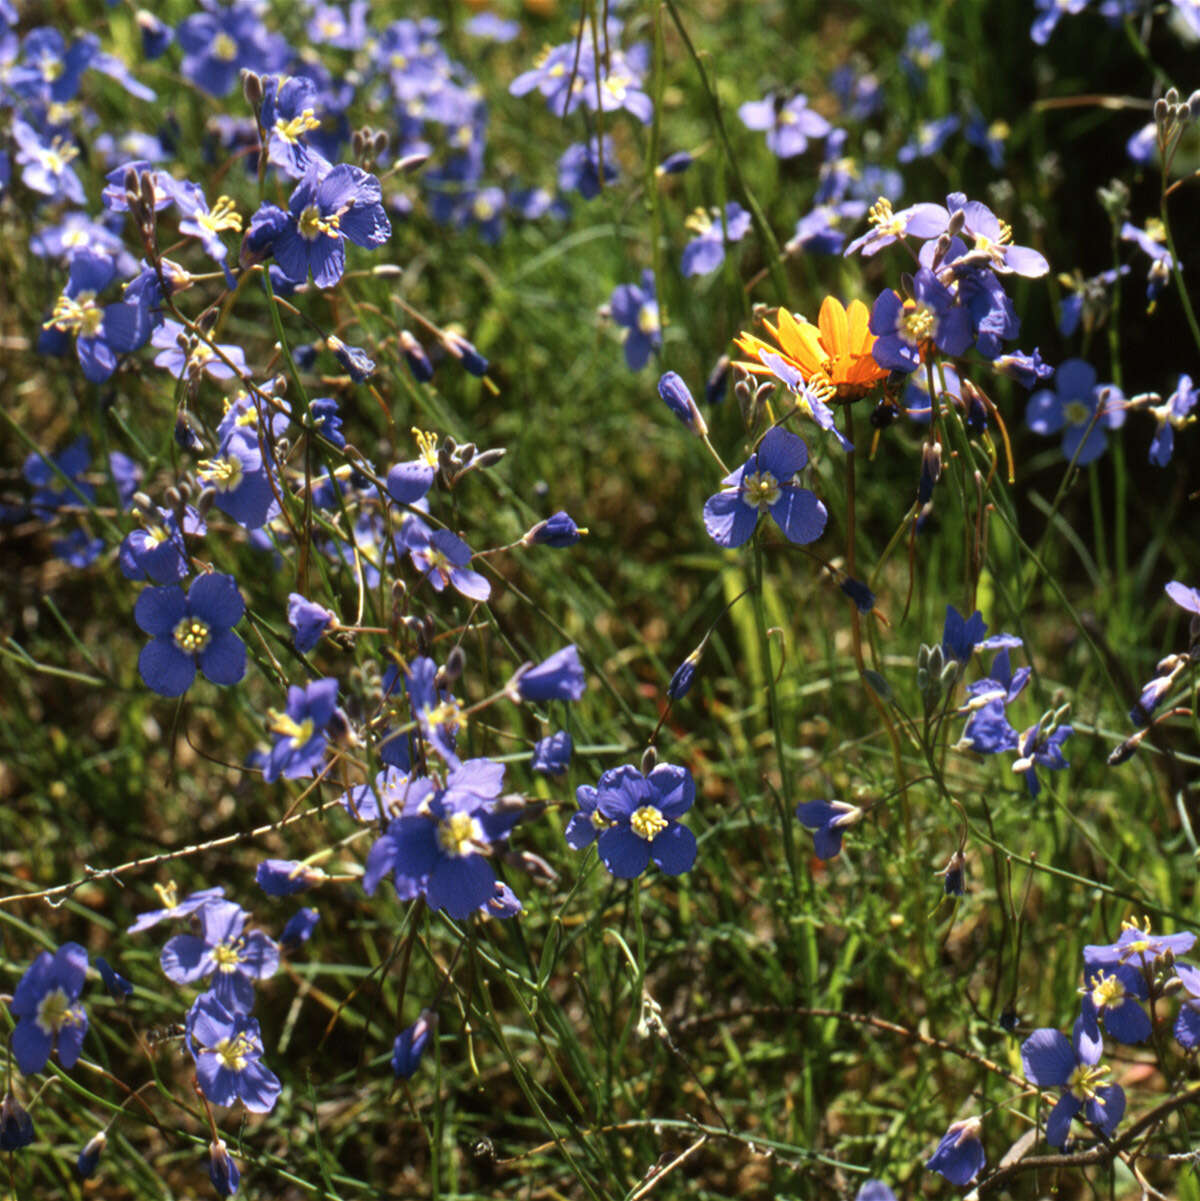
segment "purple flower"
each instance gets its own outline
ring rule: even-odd
[[[214,206],[210,208],[201,187],[189,181],[181,181],[176,187],[176,199],[182,218],[179,224],[179,233],[198,238],[206,253],[218,263],[224,263],[228,250],[218,234],[228,231],[240,232],[242,228],[242,219],[233,200],[225,195],[219,196]]]
[[[919,366],[928,347],[933,344],[943,353],[953,358],[965,352],[972,342],[971,322],[967,311],[958,305],[954,294],[923,266],[912,278],[912,296],[903,299],[892,289],[884,290],[872,306],[869,328],[877,337],[871,353],[880,367],[911,373]]]
[[[717,269],[724,260],[726,245],[735,243],[744,238],[751,225],[751,215],[736,202],[731,201],[726,206],[724,221],[722,221],[719,209],[705,210],[697,209],[687,221],[688,228],[696,235],[685,247],[681,261],[681,271],[685,277],[708,274]]]
[[[631,765],[623,765],[604,772],[596,786],[596,810],[607,824],[597,838],[597,853],[607,869],[618,878],[630,879],[639,876],[652,860],[665,874],[676,875],[689,871],[696,859],[697,845],[694,834],[677,820],[694,804],[695,788],[691,773],[684,767],[665,763],[657,765],[647,776]]]
[[[436,592],[441,592],[448,584],[465,597],[479,603],[487,602],[492,590],[488,579],[466,566],[474,555],[469,546],[449,530],[436,530],[410,549],[410,556],[413,563],[422,573]]]
[[[1149,996],[1143,973],[1130,964],[1118,964],[1113,966],[1096,966],[1086,971],[1081,1008],[1081,1036],[1100,1043],[1099,1019],[1103,1020],[1105,1030],[1113,1039],[1126,1044],[1134,1044],[1146,1041],[1152,1033],[1151,1021],[1141,1004]]]
[[[1132,922],[1125,922],[1117,942],[1110,944],[1085,946],[1083,953],[1085,965],[1088,970],[1113,967],[1120,964],[1129,964],[1138,969],[1151,969],[1168,956],[1175,957],[1187,954],[1196,942],[1195,934],[1183,932],[1172,935],[1156,935]]]
[[[232,576],[212,572],[194,580],[186,596],[178,585],[145,588],[137,600],[134,613],[136,623],[152,640],[141,651],[138,664],[142,680],[154,691],[169,698],[181,695],[193,684],[197,666],[212,683],[229,686],[241,680],[245,672],[245,645],[231,629],[244,615],[245,605]]]
[[[707,423],[699,410],[691,393],[683,379],[676,372],[668,372],[661,376],[658,385],[658,393],[672,413],[692,432],[704,437],[708,432]]]
[[[101,1155],[107,1143],[107,1136],[104,1131],[100,1131],[81,1149],[76,1161],[76,1168],[79,1176],[84,1179],[89,1179],[94,1175]]]
[[[1171,581],[1165,586],[1164,590],[1169,598],[1176,604],[1185,610],[1195,615],[1200,615],[1200,589],[1193,588],[1185,585],[1180,581]]]
[[[342,164],[326,169],[328,164],[314,163],[291,195],[289,202],[290,219],[287,226],[274,240],[274,257],[284,275],[297,284],[305,282],[310,272],[318,288],[329,288],[339,281],[345,269],[345,239],[365,248],[374,248],[386,242],[391,234],[391,226],[381,203],[381,186],[377,178],[354,166]]]
[[[31,1144],[35,1137],[34,1126],[30,1114],[16,1099],[10,1091],[6,1091],[0,1104],[0,1151],[13,1152]]]
[[[396,893],[404,901],[424,896],[431,909],[445,911],[453,920],[464,921],[496,896],[497,882],[489,860],[492,844],[506,837],[515,816],[493,814],[493,799],[499,794],[502,766],[474,760],[448,779],[448,787],[426,796],[415,806],[411,796],[403,814],[391,822],[369,851],[363,878],[364,891],[372,896],[383,876],[391,872]]]
[[[219,1138],[210,1143],[209,1152],[209,1176],[215,1190],[221,1198],[236,1195],[240,1182],[240,1171],[234,1159],[229,1155],[225,1142]]]
[[[796,484],[794,478],[808,463],[807,447],[799,437],[779,427],[774,427],[763,437],[755,453],[740,467],[722,481],[723,489],[709,498],[704,507],[705,529],[718,545],[730,548],[743,545],[753,533],[760,513],[769,512],[788,540],[800,544],[812,542],[823,533],[827,518],[826,508],[811,491]]]
[[[1192,422],[1191,412],[1200,397],[1200,392],[1193,386],[1191,376],[1181,375],[1178,379],[1176,389],[1163,404],[1150,408],[1156,420],[1156,429],[1149,450],[1149,462],[1161,467],[1168,465],[1173,453],[1176,430],[1181,429]]]
[[[322,636],[328,629],[336,627],[337,623],[336,617],[331,611],[316,603],[308,600],[298,593],[290,593],[288,598],[287,613],[288,624],[292,630],[295,649],[300,653],[306,653],[314,649]]]
[[[207,1101],[219,1106],[231,1106],[239,1099],[250,1113],[267,1113],[273,1109],[281,1091],[279,1079],[261,1063],[263,1048],[258,1021],[244,1011],[229,1008],[212,992],[201,995],[189,1011],[186,1022],[187,1044],[195,1062],[197,1079]]]
[[[126,579],[165,584],[177,582],[188,574],[189,562],[183,537],[176,516],[167,509],[158,508],[156,521],[151,513],[142,514],[148,528],[131,531],[122,542],[118,556],[118,564]],[[190,507],[185,511],[185,531],[191,534],[204,533],[204,524],[195,510]]]
[[[221,886],[197,891],[191,894],[182,901],[178,901],[177,886],[173,880],[166,885],[156,884],[154,889],[163,907],[140,915],[128,928],[127,933],[137,933],[153,927],[165,920],[173,920],[190,915],[211,901],[223,898],[225,890]]]
[[[275,77],[268,76],[262,79],[263,93],[261,124],[267,136],[268,159],[292,179],[301,179],[313,163],[324,164],[324,158],[307,145],[306,135],[320,128],[321,122],[315,115],[318,104],[316,84],[306,76]]]
[[[280,897],[294,895],[308,890],[318,885],[328,878],[322,869],[297,861],[269,859],[260,862],[256,870],[256,882],[269,896]]]
[[[579,527],[566,511],[560,510],[550,517],[539,522],[524,534],[521,540],[523,546],[544,545],[554,548],[564,548],[575,544],[588,532],[586,528]]]
[[[1031,354],[1018,351],[1000,355],[991,361],[992,369],[1000,374],[1016,381],[1029,391],[1036,385],[1053,377],[1056,369],[1041,358],[1039,351],[1036,347]]]
[[[966,201],[962,204],[963,222],[962,228],[973,240],[972,261],[981,260],[991,269],[1001,273],[1015,273],[1028,278],[1036,278],[1048,274],[1049,264],[1043,255],[1031,248],[1011,244],[1012,231],[1010,226],[998,218],[990,208],[978,201]]]
[[[407,1079],[412,1077],[418,1068],[427,1045],[436,1027],[437,1022],[436,1015],[432,1011],[424,1010],[416,1021],[395,1037],[391,1062],[394,1075]]]
[[[42,1070],[56,1048],[60,1064],[67,1069],[73,1067],[79,1056],[88,1027],[87,1015],[79,1000],[89,967],[86,950],[77,943],[67,942],[53,954],[42,951],[21,978],[9,1004],[9,1012],[19,1020],[11,1038],[12,1053],[22,1073],[28,1077]]]
[[[294,779],[314,775],[323,761],[327,738],[326,731],[335,714],[338,688],[337,679],[326,678],[310,682],[304,688],[289,686],[285,711],[281,713],[271,710],[268,715],[268,728],[276,737],[263,769],[263,779],[269,783],[279,778]]]
[[[767,147],[779,158],[789,158],[803,153],[807,148],[809,138],[822,138],[831,131],[830,123],[821,115],[808,107],[807,96],[797,93],[786,101],[769,92],[762,100],[746,102],[739,107],[738,114],[744,125],[751,130],[766,131]]]
[[[940,152],[948,138],[957,131],[960,125],[960,119],[952,114],[943,118],[920,123],[914,136],[897,151],[897,162],[908,163],[920,158],[930,157]]]
[[[1160,219],[1153,218],[1146,223],[1146,229],[1140,229],[1129,222],[1123,224],[1120,231],[1120,239],[1134,242],[1150,259],[1147,281],[1147,298],[1152,306],[1169,281],[1175,262],[1166,245],[1166,230]]]
[[[174,936],[162,948],[160,962],[165,975],[176,984],[189,984],[211,977],[210,993],[223,1007],[236,1012],[249,1012],[253,1007],[253,980],[269,978],[278,968],[279,954],[277,946],[265,933],[256,930],[244,935],[243,928],[249,915],[236,903],[215,899],[198,911],[202,935],[183,934]]]
[[[570,818],[565,831],[565,840],[572,849],[581,850],[590,845],[607,826],[607,822],[597,809],[598,792],[596,787],[591,785],[582,785],[576,788],[578,811]]]
[[[556,652],[538,665],[521,671],[510,683],[509,689],[515,700],[541,702],[556,700],[579,701],[586,688],[585,672],[576,647],[573,643]]]
[[[1077,1020],[1072,1041],[1057,1030],[1046,1028],[1036,1030],[1022,1043],[1021,1056],[1026,1079],[1041,1088],[1061,1088],[1062,1092],[1046,1122],[1046,1138],[1050,1145],[1061,1148],[1066,1142],[1071,1121],[1080,1111],[1107,1136],[1112,1134],[1124,1113],[1126,1096],[1120,1086],[1101,1084],[1109,1069],[1098,1065],[1102,1048],[1099,1042],[1086,1038],[1083,1026]]]
[[[798,804],[794,813],[804,827],[814,832],[814,851],[821,860],[832,859],[840,853],[844,829],[861,821],[864,814],[862,809],[839,801],[817,800]]]
[[[1053,726],[1046,734],[1042,731],[1048,720],[1044,717],[1019,736],[1017,748],[1018,757],[1012,765],[1014,771],[1024,775],[1026,786],[1030,796],[1036,798],[1040,792],[1041,786],[1034,767],[1039,766],[1052,770],[1063,770],[1070,767],[1062,752],[1062,745],[1073,732],[1073,727],[1066,725]]]
[[[201,338],[188,334],[179,322],[167,318],[160,324],[150,339],[152,345],[161,351],[154,359],[155,365],[168,371],[177,379],[195,381],[206,375],[217,382],[248,376],[244,351],[236,345],[214,345]]]
[[[976,1178],[987,1161],[980,1138],[981,1124],[978,1119],[967,1119],[952,1123],[933,1154],[926,1162],[925,1167],[940,1174],[951,1183],[959,1187],[964,1187]]]
[[[387,476],[387,492],[397,504],[412,505],[424,497],[432,487],[439,465],[439,459],[436,435],[414,428],[412,432],[417,442],[419,453],[418,458],[397,464],[390,469]]]
[[[1200,1044],[1200,969],[1179,962],[1175,966],[1176,974],[1184,990],[1174,1029],[1176,1040],[1187,1050],[1191,1050]]]
[[[309,907],[299,909],[285,925],[280,936],[280,943],[281,949],[292,950],[297,948],[310,938],[319,919],[319,915],[316,909]]]
[[[1057,371],[1054,390],[1042,389],[1032,395],[1026,407],[1025,422],[1036,433],[1050,437],[1062,431],[1062,453],[1067,460],[1082,466],[1095,461],[1107,447],[1106,430],[1119,428],[1124,423],[1126,412],[1122,393],[1112,385],[1097,386],[1096,370],[1083,359],[1073,358],[1062,362]]]
[[[613,322],[627,330],[624,341],[624,355],[630,370],[639,370],[646,365],[652,352],[661,347],[661,327],[653,271],[645,270],[640,285],[630,284],[619,285],[613,292],[609,304]]]
[[[568,770],[573,750],[573,741],[567,731],[560,731],[538,741],[534,747],[531,765],[532,770],[545,775],[554,776],[564,775]]]
[[[1076,15],[1085,9],[1090,0],[1035,0],[1036,15],[1030,30],[1030,36],[1036,45],[1046,45],[1061,16],[1065,14]]]
[[[118,1001],[122,1001],[133,993],[134,987],[132,983],[113,969],[103,957],[97,956],[94,962],[94,966],[100,975],[104,987],[109,996]]]
[[[594,138],[584,143],[573,144],[559,157],[557,164],[557,180],[559,189],[564,192],[577,191],[587,201],[599,195],[603,188],[616,182],[620,178],[611,137],[605,135],[598,143]]]
[[[887,197],[880,197],[870,208],[867,215],[872,228],[849,244],[843,253],[847,256],[861,251],[864,257],[870,257],[882,248],[908,236],[924,239],[937,238],[947,225],[950,216],[943,206],[931,203],[921,203],[895,212]]]

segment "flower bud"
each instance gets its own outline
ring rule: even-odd
[[[107,1134],[103,1131],[99,1131],[81,1150],[76,1162],[77,1171],[81,1178],[88,1179],[94,1174],[107,1141]]]
[[[658,386],[659,395],[680,421],[696,435],[705,436],[708,432],[707,425],[683,379],[676,372],[666,372],[660,379]]]

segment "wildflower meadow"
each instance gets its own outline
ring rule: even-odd
[[[928,5],[719,0],[0,0],[0,1198],[168,1201],[198,1198],[889,1201],[956,1196],[1199,1200],[1200,844],[1200,484],[1200,5],[1194,0],[959,0]]]

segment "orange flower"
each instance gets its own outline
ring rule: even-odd
[[[737,365],[758,376],[774,374],[759,359],[760,351],[779,354],[811,384],[831,387],[840,401],[860,400],[880,381],[887,377],[888,371],[877,364],[871,354],[876,337],[868,329],[869,312],[865,304],[856,299],[846,308],[835,297],[827,296],[821,305],[817,326],[782,309],[777,310],[777,327],[764,319],[763,324],[778,345],[774,346],[747,332],[734,339],[736,345],[751,357],[750,361],[739,361]]]

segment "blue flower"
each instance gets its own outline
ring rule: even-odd
[[[67,1069],[73,1067],[79,1056],[88,1027],[87,1014],[79,1001],[88,968],[88,957],[84,947],[70,941],[53,953],[42,951],[21,978],[9,1004],[9,1012],[19,1020],[11,1038],[12,1053],[22,1073],[28,1077],[42,1070],[56,1048],[60,1064]]]
[[[708,274],[717,269],[724,260],[726,245],[735,243],[744,238],[751,225],[751,215],[736,202],[730,201],[727,206],[723,223],[718,208],[707,211],[698,208],[687,221],[687,226],[696,236],[685,246],[681,261],[681,271],[685,277]]]
[[[279,1079],[261,1063],[263,1048],[259,1023],[246,1012],[228,1009],[213,992],[198,997],[187,1016],[186,1027],[187,1044],[196,1064],[196,1075],[204,1095],[211,1104],[227,1107],[240,1100],[249,1112],[266,1113],[273,1109],[281,1091]]]
[[[189,559],[176,516],[168,510],[159,507],[156,521],[153,514],[144,513],[143,518],[148,528],[131,531],[122,542],[118,554],[118,564],[125,578],[163,584],[174,583],[184,578],[189,572]],[[195,510],[189,507],[185,514],[185,526],[188,533],[203,533],[204,525]]]
[[[223,898],[225,890],[221,886],[195,891],[182,901],[178,900],[176,884],[172,881],[165,885],[155,884],[154,889],[164,907],[142,914],[127,929],[127,933],[137,933],[153,927],[165,920],[172,920],[191,915],[212,900]]]
[[[1058,367],[1054,392],[1044,388],[1032,395],[1026,407],[1025,422],[1034,432],[1047,436],[1063,432],[1062,451],[1065,458],[1081,466],[1095,461],[1107,447],[1106,430],[1119,428],[1124,422],[1126,413],[1122,393],[1112,385],[1097,386],[1096,370],[1083,359],[1073,358],[1065,361]]]
[[[794,813],[804,827],[814,832],[814,851],[821,860],[832,859],[840,853],[844,830],[862,820],[864,814],[862,809],[839,801],[817,800],[798,804]]]
[[[319,919],[318,911],[310,907],[303,907],[286,922],[280,936],[280,945],[282,949],[291,950],[295,949],[310,938]]]
[[[809,138],[822,138],[831,131],[830,122],[808,106],[807,97],[799,92],[786,100],[769,92],[762,100],[743,103],[738,110],[739,117],[748,129],[766,132],[767,147],[779,158],[791,158],[806,151]]]
[[[203,374],[216,381],[225,381],[236,377],[242,379],[248,376],[244,351],[236,345],[225,344],[215,347],[202,338],[189,334],[179,322],[167,318],[160,324],[151,337],[151,345],[160,350],[153,363],[180,380],[198,381]],[[218,356],[218,349],[224,357]]]
[[[892,289],[884,290],[872,306],[869,329],[877,337],[871,353],[881,367],[908,373],[917,369],[931,344],[953,359],[964,353],[972,341],[971,322],[967,311],[958,305],[954,294],[926,268],[921,267],[912,278],[912,296],[903,299]]]
[[[292,179],[302,178],[313,163],[324,164],[324,157],[308,146],[305,135],[320,128],[321,122],[315,115],[318,104],[316,84],[306,76],[278,77],[268,76],[262,79],[263,93],[261,124],[267,136],[268,159]]]
[[[130,981],[115,971],[103,957],[97,956],[93,964],[100,975],[106,992],[115,1000],[122,1001],[133,993],[134,987]]]
[[[35,1132],[31,1116],[10,1091],[6,1091],[0,1104],[0,1152],[12,1152],[23,1148],[34,1142]]]
[[[417,1021],[398,1034],[394,1041],[391,1065],[395,1076],[407,1079],[413,1076],[420,1064],[423,1055],[437,1024],[436,1014],[426,1009],[421,1014]]]
[[[810,490],[796,485],[794,478],[808,463],[807,447],[799,437],[779,427],[774,427],[766,433],[754,454],[740,467],[722,481],[723,489],[709,498],[704,507],[705,529],[718,545],[731,548],[741,546],[751,537],[761,512],[769,512],[789,541],[803,545],[819,538],[825,527],[827,516],[825,507]]]
[[[108,1135],[103,1131],[99,1131],[81,1150],[76,1161],[77,1174],[84,1179],[89,1179],[94,1175],[101,1155],[106,1145]]]
[[[439,465],[439,458],[436,435],[424,432],[414,427],[412,431],[418,446],[419,454],[416,459],[399,463],[389,469],[387,477],[387,492],[397,504],[412,505],[425,496],[433,485]]]
[[[1058,1030],[1046,1028],[1036,1030],[1022,1043],[1021,1056],[1026,1079],[1041,1088],[1061,1087],[1062,1093],[1046,1121],[1046,1138],[1050,1145],[1061,1148],[1065,1144],[1072,1119],[1082,1108],[1088,1120],[1106,1135],[1112,1134],[1124,1113],[1126,1096],[1120,1086],[1101,1083],[1109,1068],[1098,1066],[1102,1048],[1098,1041],[1087,1040],[1082,1023],[1077,1020],[1071,1041]]]
[[[960,119],[955,115],[950,115],[943,118],[920,123],[914,136],[897,151],[897,162],[906,163],[937,154],[951,135],[957,131],[960,125]]]
[[[209,681],[222,686],[239,683],[245,672],[245,645],[231,629],[244,615],[245,605],[232,576],[212,572],[195,579],[186,596],[178,586],[146,587],[139,597],[133,614],[139,627],[153,638],[140,652],[138,664],[143,681],[154,691],[169,698],[181,695],[193,684],[197,665]]]
[[[515,700],[541,702],[556,700],[579,701],[586,688],[585,673],[576,646],[572,644],[556,652],[538,665],[521,671],[510,684],[509,689]]]
[[[328,878],[323,870],[298,861],[270,859],[260,862],[256,870],[256,881],[267,895],[277,897],[294,895],[317,886]]]
[[[1125,922],[1118,940],[1113,944],[1085,945],[1083,953],[1085,966],[1089,971],[1128,963],[1140,970],[1152,969],[1163,959],[1185,955],[1192,950],[1197,937],[1188,931],[1170,935],[1155,935],[1135,922]]]
[[[212,976],[210,995],[224,1008],[238,1012],[249,1012],[253,1007],[253,980],[271,977],[278,967],[279,953],[276,945],[265,933],[256,930],[244,935],[243,929],[249,914],[234,902],[213,899],[199,911],[201,936],[189,934],[176,935],[165,944],[160,955],[160,962],[165,975],[176,984],[190,984]]]
[[[615,152],[611,137],[606,135],[598,142],[594,138],[584,143],[573,144],[557,159],[557,186],[564,192],[577,191],[586,200],[594,199],[606,186],[616,183],[621,176],[616,164]]]
[[[326,631],[337,626],[337,619],[331,611],[316,603],[308,600],[298,593],[290,593],[288,598],[287,613],[288,623],[293,633],[293,644],[299,653],[306,653],[314,649]]]
[[[499,792],[503,766],[474,761],[478,766],[449,776],[448,786],[414,804],[415,796],[408,799],[403,815],[392,820],[368,853],[363,879],[364,890],[371,896],[384,876],[391,872],[397,896],[406,901],[423,895],[431,909],[444,911],[452,918],[461,922],[495,898],[499,886],[489,860],[493,843],[506,837],[515,819],[515,814],[496,815],[492,804]]]
[[[1035,0],[1036,15],[1030,31],[1031,38],[1037,45],[1046,45],[1061,16],[1065,14],[1076,15],[1086,8],[1089,0]]]
[[[964,1187],[976,1178],[984,1166],[986,1159],[980,1136],[982,1123],[977,1119],[967,1119],[952,1123],[933,1154],[925,1165],[928,1169],[938,1173],[954,1185]]]
[[[669,699],[674,700],[682,699],[690,690],[693,684],[696,671],[702,655],[702,646],[690,653],[675,671],[670,680],[666,691]]]
[[[1180,581],[1171,581],[1163,588],[1168,597],[1176,604],[1185,610],[1195,615],[1200,615],[1200,589],[1193,588],[1185,585]]]
[[[465,597],[479,603],[487,602],[491,593],[491,586],[486,578],[467,566],[474,555],[469,546],[449,530],[441,529],[419,539],[409,552],[412,562],[428,581],[435,591],[440,593],[448,584]]]
[[[554,548],[564,548],[575,544],[588,532],[586,528],[579,527],[566,511],[560,510],[550,517],[539,522],[523,535],[521,542],[522,546],[544,545]]]
[[[304,688],[289,686],[285,711],[281,713],[271,710],[268,714],[268,728],[276,737],[263,769],[263,779],[269,783],[279,778],[296,779],[314,775],[324,759],[327,737],[326,731],[335,714],[338,688],[337,679],[325,678],[308,683]]]
[[[573,750],[573,742],[567,731],[560,731],[538,741],[534,747],[531,765],[532,770],[545,775],[554,776],[564,775],[568,770]]]
[[[191,15],[180,24],[176,34],[184,56],[180,69],[184,76],[202,90],[214,96],[224,96],[231,91],[243,67],[261,72],[275,70],[287,49],[281,38],[267,35],[254,5],[236,4],[228,8],[213,6],[210,11]]]
[[[707,423],[699,410],[691,393],[683,379],[676,372],[667,372],[661,376],[658,385],[658,391],[660,396],[675,416],[691,431],[701,436],[707,435],[708,431]]]
[[[284,275],[297,284],[305,282],[310,272],[318,288],[330,288],[339,281],[345,269],[345,239],[365,248],[374,248],[386,242],[391,234],[391,226],[381,203],[381,187],[378,179],[355,166],[340,164],[326,170],[327,164],[318,163],[311,166],[290,197],[288,226],[274,240],[274,257]]]
[[[1156,420],[1156,429],[1149,450],[1149,461],[1159,467],[1168,465],[1173,453],[1176,431],[1196,420],[1190,415],[1200,396],[1200,392],[1193,385],[1191,377],[1185,374],[1180,376],[1175,390],[1163,404],[1150,408]]]
[[[653,271],[645,270],[640,285],[630,284],[619,285],[612,293],[609,306],[613,321],[627,331],[624,340],[625,361],[631,370],[639,370],[647,364],[652,351],[658,350],[662,344],[660,320]]]
[[[1073,727],[1066,725],[1054,726],[1047,734],[1042,731],[1047,719],[1043,717],[1019,737],[1017,749],[1018,757],[1013,764],[1013,771],[1024,775],[1027,789],[1031,797],[1036,798],[1040,792],[1041,786],[1034,767],[1039,766],[1053,770],[1067,769],[1069,765],[1062,752],[1063,743],[1073,732]]]
[[[691,869],[698,854],[695,835],[678,821],[691,807],[696,796],[692,774],[683,766],[661,763],[645,776],[633,765],[624,765],[604,772],[596,784],[596,810],[607,824],[597,838],[597,851],[606,868],[616,877],[630,879],[639,876],[652,860],[667,875],[678,875]]]
[[[565,831],[566,842],[572,849],[581,850],[590,845],[607,826],[607,822],[597,810],[598,789],[591,785],[580,785],[576,790],[577,812],[570,818]]]
[[[1016,381],[1030,391],[1035,385],[1053,377],[1056,369],[1041,358],[1039,351],[1036,347],[1030,355],[1018,350],[995,357],[991,362],[992,369],[1000,374]]]
[[[1123,224],[1120,231],[1120,239],[1134,242],[1150,259],[1147,280],[1147,300],[1153,305],[1170,280],[1174,262],[1166,243],[1166,230],[1160,219],[1153,218],[1146,223],[1145,229],[1140,229],[1128,221]]]
[[[1187,1050],[1191,1050],[1200,1044],[1200,969],[1179,962],[1175,967],[1176,974],[1182,986],[1183,994],[1174,1029],[1176,1040]]]
[[[214,1188],[220,1197],[228,1197],[236,1194],[240,1183],[240,1171],[234,1159],[229,1155],[225,1142],[218,1138],[209,1144],[209,1176]]]
[[[1095,966],[1086,971],[1081,1008],[1081,1035],[1099,1043],[1100,1035],[1097,1019],[1102,1019],[1106,1033],[1121,1043],[1134,1044],[1146,1041],[1152,1033],[1151,1021],[1141,1004],[1148,996],[1147,984],[1142,973],[1130,964],[1119,964],[1112,966]]]

